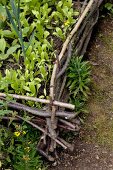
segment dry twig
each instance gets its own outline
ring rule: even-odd
[[[7,94],[7,95],[4,93],[0,93],[0,97],[5,97],[9,96],[13,98],[18,99],[30,101],[38,102],[48,104],[50,104],[50,100],[42,99],[34,97],[26,96],[19,95],[15,94]],[[61,102],[57,101],[53,101],[53,105],[61,107],[63,107],[74,110],[75,108],[75,106],[71,104]]]

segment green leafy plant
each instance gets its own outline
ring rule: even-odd
[[[68,89],[69,87],[70,95],[70,99],[73,104],[75,104],[77,110],[75,111],[81,111],[81,110],[83,107],[84,103],[88,97],[89,92],[90,92],[89,88],[90,82],[91,81],[90,78],[90,66],[88,62],[89,61],[82,61],[83,57],[82,56],[80,57],[74,57],[72,58],[69,66],[67,72],[67,78],[68,76],[67,85]]]
[[[72,1],[70,0],[65,1],[63,0],[56,2],[55,0],[51,5],[50,1],[39,1],[33,0],[25,1],[21,0],[16,3],[16,1],[10,0],[5,6],[1,4],[2,11],[4,11],[0,14],[4,17],[3,23],[7,21],[7,29],[3,27],[0,32],[1,39],[0,40],[0,47],[0,51],[1,67],[4,67],[4,61],[10,62],[8,68],[4,69],[4,77],[1,73],[0,80],[1,90],[6,92],[8,91],[13,93],[22,94],[26,94],[30,96],[37,96],[43,98],[47,96],[47,85],[49,81],[51,73],[52,66],[52,62],[55,55],[53,47],[54,41],[52,35],[58,37],[64,41],[70,26],[74,24],[75,21],[74,16],[74,12],[72,6]],[[60,15],[60,20],[58,19]],[[3,10],[6,8],[6,11]]]
[[[12,123],[12,126],[14,131],[12,133],[11,127],[5,128],[7,127],[1,126],[0,131],[0,145],[1,155],[0,159],[2,167],[5,168],[11,167],[11,169],[13,168],[16,170],[20,169],[21,170],[33,170],[38,169],[36,170],[43,169],[44,169],[42,164],[41,157],[37,154],[37,150],[36,147],[39,135],[39,131],[35,130],[27,125],[25,124]],[[32,132],[33,130],[33,134]]]
[[[111,3],[107,3],[106,2],[105,7],[111,14],[113,14],[113,4]]]

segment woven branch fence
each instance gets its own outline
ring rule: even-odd
[[[69,97],[68,92],[65,87],[67,77],[66,76],[66,70],[73,53],[77,56],[84,56],[92,34],[93,29],[98,20],[99,16],[99,8],[103,1],[104,0],[86,0],[82,1],[78,0],[79,1],[74,1],[75,5],[77,4],[80,10],[80,14],[74,27],[63,44],[61,51],[55,61],[51,78],[50,83],[50,100],[36,98],[34,97],[23,96],[14,94],[9,94],[12,98],[17,99],[33,101],[47,104],[46,105],[46,109],[40,110],[15,102],[7,102],[8,107],[18,110],[26,111],[30,114],[36,116],[29,121],[18,115],[12,120],[19,121],[25,121],[42,132],[42,135],[38,144],[37,148],[40,153],[50,161],[54,161],[57,157],[57,147],[58,145],[73,152],[73,145],[69,143],[59,136],[59,132],[60,128],[70,131],[79,131],[78,125],[73,123],[73,121],[78,114],[74,112],[75,106],[71,104],[67,103]],[[6,100],[7,95],[3,93],[0,93],[0,100]],[[10,119],[10,117],[3,117],[3,119]],[[66,111],[66,109],[69,110],[71,111]]]

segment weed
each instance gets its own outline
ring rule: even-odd
[[[107,3],[106,2],[105,7],[108,11],[109,13],[113,15],[113,4],[111,3]]]
[[[67,87],[69,88],[70,94],[70,99],[73,104],[75,104],[77,110],[75,111],[80,111],[80,112],[84,110],[85,111],[83,108],[84,104],[88,97],[89,92],[90,92],[89,88],[90,82],[91,81],[90,78],[90,66],[88,62],[89,61],[82,61],[83,57],[75,57],[75,58],[73,57],[70,63],[69,67],[67,71],[67,78],[68,76]]]

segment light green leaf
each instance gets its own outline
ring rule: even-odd
[[[5,8],[2,6],[0,6],[0,21],[4,22],[6,20],[6,16],[7,16]]]
[[[36,92],[35,86],[34,82],[31,82],[29,85],[30,90],[34,95]]]
[[[9,110],[0,110],[0,116],[3,116],[7,114],[11,114],[13,112]]]
[[[2,51],[3,55],[6,47],[6,42],[4,38],[1,38],[0,41],[0,51]]]
[[[46,96],[47,95],[46,90],[44,87],[44,95]]]
[[[28,86],[24,86],[23,89],[30,92],[30,88]]]
[[[0,60],[5,60],[9,57],[8,56],[7,54],[0,54]]]
[[[12,47],[10,47],[7,51],[7,55],[13,54],[20,46],[21,45],[16,45]]]

